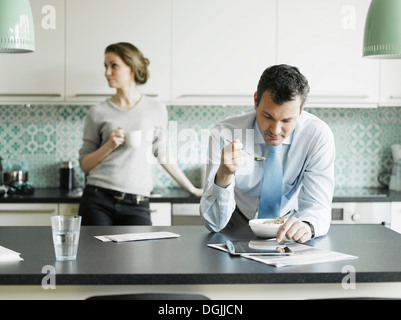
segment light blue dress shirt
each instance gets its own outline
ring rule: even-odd
[[[334,188],[334,176],[335,144],[332,132],[326,123],[310,113],[303,111],[293,132],[283,142],[282,158],[283,164],[283,191],[280,216],[291,211],[292,215],[303,221],[309,222],[315,227],[315,237],[326,234],[329,230],[331,218],[331,210]],[[224,228],[229,221],[236,205],[248,219],[256,219],[264,171],[265,161],[255,161],[250,155],[245,155],[243,166],[236,172],[233,182],[226,188],[221,188],[214,183],[215,177],[221,161],[221,149],[228,144],[227,140],[234,141],[237,137],[243,143],[244,149],[252,154],[260,156],[267,156],[268,148],[256,124],[256,112],[252,109],[241,114],[224,120],[212,129],[209,139],[208,162],[206,172],[205,188],[200,204],[200,213],[210,231],[217,232]]]

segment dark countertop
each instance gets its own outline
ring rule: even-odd
[[[77,261],[56,262],[54,252],[50,227],[0,227],[0,242],[2,246],[20,252],[23,261],[0,264],[0,285],[41,285],[43,277],[42,266],[54,265],[57,277],[57,285],[98,285],[203,284],[261,284],[274,283],[278,284],[289,283],[341,283],[344,277],[343,266],[352,265],[355,269],[357,283],[401,282],[401,260],[397,257],[401,249],[401,235],[383,226],[375,225],[332,225],[328,235],[309,241],[309,245],[358,256],[358,259],[289,267],[277,268],[243,258],[231,256],[227,253],[205,246],[211,243],[223,243],[227,239],[250,239],[255,237],[247,226],[234,232],[211,233],[201,226],[150,227],[144,226],[121,226],[97,227],[83,226],[81,230]],[[180,238],[119,243],[99,241],[93,236],[134,232],[149,232],[152,231],[168,231],[180,234]]]
[[[392,190],[387,189],[375,188],[343,188],[335,190],[334,195],[333,202],[390,202],[401,201],[401,192],[397,192]]]
[[[336,190],[333,202],[386,202],[401,201],[401,193],[386,189],[366,188],[348,188],[344,189]],[[55,188],[35,188],[34,194],[21,196],[16,195],[3,197],[0,197],[0,203],[79,203],[80,199],[80,193],[75,193],[69,194],[68,192]],[[150,202],[190,203],[199,203],[201,198],[192,196],[183,189],[176,188],[174,189],[155,189],[155,194],[150,198]]]
[[[80,203],[81,194],[82,190],[76,190],[70,193],[56,188],[35,188],[34,194],[30,195],[16,195],[0,197],[0,203]],[[189,193],[182,189],[176,188],[178,189],[156,189],[154,194],[151,196],[150,201],[153,202],[186,203],[199,203],[200,199],[199,197],[191,196]]]

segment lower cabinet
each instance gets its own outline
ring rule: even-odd
[[[172,211],[173,225],[204,225],[202,218],[200,216],[199,207],[199,203],[174,203],[172,206]]]
[[[65,215],[74,215],[78,214],[79,204],[77,203],[24,203],[20,204],[14,203],[2,203],[0,206],[0,226],[51,226],[50,216],[60,214]],[[155,226],[169,226],[172,224],[171,213],[171,203],[150,203],[151,216],[152,224]]]
[[[78,215],[79,203],[0,203],[0,226],[51,226],[50,217],[57,214],[70,215]],[[199,213],[199,203],[180,203],[158,202],[151,202],[150,205],[152,225],[157,226],[186,225],[204,225]],[[401,202],[391,202],[391,229],[401,233]],[[352,223],[368,223],[362,220]],[[379,214],[383,215],[383,211]]]
[[[401,233],[401,202],[392,202],[391,211],[391,229],[397,232]]]
[[[151,216],[152,226],[171,226],[172,221],[171,216],[171,203],[154,203],[150,203]],[[58,209],[59,207],[59,214],[74,214],[72,215],[78,214],[79,204],[75,203],[60,203]]]
[[[58,206],[58,214],[63,215],[77,215],[78,213],[79,208],[79,204],[77,203],[59,203]]]
[[[0,226],[51,226],[50,217],[54,215],[58,214],[58,204],[56,203],[47,204],[35,203],[24,203],[20,204],[8,203],[0,204]]]
[[[151,202],[150,204],[151,216],[152,225],[155,226],[171,226],[172,222],[171,215],[171,203],[157,203]]]

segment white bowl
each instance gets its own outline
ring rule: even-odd
[[[254,233],[259,237],[264,238],[275,238],[277,235],[278,229],[284,224],[273,224],[265,223],[263,222],[269,221],[273,221],[276,219],[253,219],[249,221],[249,225]]]

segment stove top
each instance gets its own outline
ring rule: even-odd
[[[12,195],[29,195],[34,193],[34,189],[30,182],[25,182],[21,183],[19,182],[15,182],[10,184],[8,189],[7,194]]]

